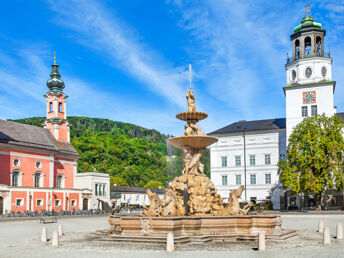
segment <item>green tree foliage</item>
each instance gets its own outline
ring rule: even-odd
[[[322,115],[313,117],[306,118],[299,124],[295,128],[289,138],[289,142],[288,146],[286,159],[279,162],[279,169],[280,179],[285,189],[289,189],[295,193],[311,193],[316,195],[318,209],[321,209],[322,199],[323,195],[331,190],[335,190],[339,191],[343,189],[343,185],[344,175],[343,170],[344,166],[344,141],[342,136],[344,123],[338,116],[328,117]]]
[[[111,184],[137,186],[142,187],[151,181],[157,181],[166,186],[168,181],[171,181],[176,176],[180,175],[183,165],[181,154],[181,150],[166,144],[166,140],[171,135],[164,135],[155,130],[151,130],[127,123],[117,122],[106,119],[79,117],[72,116],[67,118],[71,126],[71,142],[81,156],[78,162],[78,171],[83,172],[96,170],[103,173],[108,173],[111,177]],[[44,117],[34,117],[32,118],[14,120],[18,122],[41,127],[45,119]],[[205,165],[205,174],[210,175],[209,162],[209,151],[200,159]],[[173,157],[167,163],[166,155]]]
[[[163,184],[161,182],[152,180],[150,181],[146,184],[143,186],[146,188],[157,188],[161,187],[163,189],[165,188]]]
[[[129,186],[127,182],[122,178],[117,176],[111,176],[110,179],[110,185],[113,186],[116,184],[116,186]]]

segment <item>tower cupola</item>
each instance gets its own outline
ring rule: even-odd
[[[56,58],[54,55],[54,63],[52,66],[52,70],[50,74],[50,78],[46,83],[48,87],[50,92],[55,93],[61,93],[65,87],[64,82],[65,81],[61,80],[61,76],[58,69],[60,65],[56,64]]]
[[[52,70],[50,74],[50,78],[47,83],[49,90],[44,96],[46,99],[46,119],[43,124],[45,128],[49,129],[56,140],[68,142],[70,141],[70,128],[69,124],[67,120],[66,111],[66,99],[69,97],[62,91],[65,87],[64,81],[61,79],[61,75],[58,69],[59,67],[56,63],[56,58],[54,52],[54,64],[52,64]]]

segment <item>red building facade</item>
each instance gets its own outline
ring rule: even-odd
[[[44,128],[27,125],[5,120],[0,120],[0,215],[10,211],[30,211],[53,210],[57,211],[79,209],[88,209],[88,203],[92,192],[88,189],[75,189],[75,176],[77,172],[77,162],[79,155],[73,146],[70,142],[70,127],[66,117],[66,100],[68,96],[63,92],[65,86],[60,74],[55,59],[52,67],[51,78],[46,82],[49,90],[45,95],[46,101],[46,119],[44,123]]]

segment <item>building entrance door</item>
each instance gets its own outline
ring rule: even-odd
[[[0,215],[4,214],[3,213],[3,210],[4,198],[2,197],[0,197]]]
[[[83,210],[88,210],[88,200],[89,199],[85,198],[83,200]]]

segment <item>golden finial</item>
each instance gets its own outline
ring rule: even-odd
[[[54,50],[54,65],[56,65],[56,52]]]
[[[306,10],[306,15],[309,15],[310,13],[310,7],[307,3]]]

